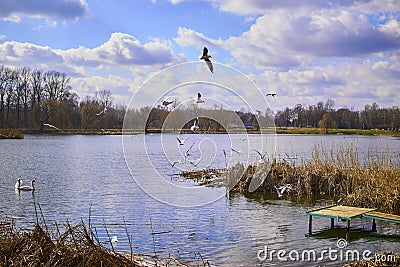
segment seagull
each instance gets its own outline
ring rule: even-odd
[[[118,240],[117,236],[112,236],[111,241],[111,243],[115,244],[119,241]]]
[[[187,139],[190,139],[188,137],[183,139],[184,140],[179,139],[179,137],[176,137],[179,144],[180,145],[184,145],[184,144]]]
[[[267,151],[263,154],[262,154],[257,150],[254,149],[254,151],[256,151],[259,155],[260,156],[259,163],[262,163],[264,160],[267,153]]]
[[[274,97],[278,95],[275,93],[269,93],[267,94],[266,95],[266,96],[270,96]]]
[[[338,202],[337,200],[337,205],[340,206],[342,205],[342,198],[339,198]]]
[[[55,129],[60,130],[60,129],[53,125],[46,123],[42,123],[43,126],[47,126]]]
[[[184,163],[179,160],[176,161],[175,161],[170,165],[173,167],[177,164],[182,164]]]
[[[231,148],[232,151],[238,154],[242,153],[240,152],[242,151],[239,151],[233,148]]]
[[[31,182],[31,186],[21,186],[21,184],[22,180],[21,179],[19,186],[17,188],[18,190],[25,191],[33,191],[35,190],[34,186],[35,180],[32,180]],[[18,180],[17,183],[19,182]]]
[[[197,98],[197,100],[195,100],[197,104],[198,103],[204,103],[204,100],[201,99],[201,95],[202,94],[198,93]]]
[[[106,112],[107,111],[107,107],[105,105],[104,108],[101,112],[96,114],[98,116]]]
[[[194,166],[194,167],[198,167],[197,166],[201,160],[201,157],[195,161],[190,161],[188,162]]]
[[[280,198],[285,194],[283,193],[287,192],[289,193],[292,189],[290,185],[288,183],[286,186],[282,186],[278,187],[274,186],[278,194],[278,197]]]
[[[186,151],[184,155],[185,161],[186,162],[187,157],[190,156],[189,150],[190,151],[191,150],[195,143],[192,143],[192,144]]]
[[[169,105],[173,103],[173,101],[170,101],[164,100],[162,103],[163,106],[167,107]]]
[[[210,58],[213,58],[209,55],[208,54],[208,50],[205,46],[203,49],[203,53],[201,57],[200,56],[200,61],[201,59],[205,60],[206,63],[211,72],[213,73],[213,66],[211,60],[210,62]]]
[[[199,123],[199,119],[197,116],[194,121],[194,123],[191,127],[190,129],[193,133],[194,132],[199,128],[198,123]]]

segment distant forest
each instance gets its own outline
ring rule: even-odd
[[[122,129],[126,106],[113,104],[112,91],[105,89],[99,91],[93,96],[86,96],[81,99],[77,94],[72,92],[69,78],[66,74],[55,71],[32,70],[27,67],[13,69],[5,66],[0,66],[0,128],[16,128],[42,130],[48,130],[49,124],[61,129],[79,129],[84,131],[96,129]],[[255,114],[245,110],[237,111],[226,110],[216,106],[210,110],[202,109],[195,103],[182,107],[176,98],[169,107],[159,105],[155,107],[144,107],[128,111],[132,127],[148,129],[160,129],[166,126],[176,129],[182,128],[189,129],[193,122],[189,120],[195,116],[200,116],[200,128],[215,131],[225,131],[221,125],[228,125],[234,127],[244,124],[246,128],[258,129],[258,121],[274,121],[276,126],[283,127],[335,128],[350,129],[398,129],[400,125],[400,112],[399,107],[380,108],[376,103],[365,105],[364,110],[358,111],[346,108],[335,109],[333,100],[328,99],[325,103],[319,102],[315,105],[306,106],[298,104],[292,108],[287,107],[283,110],[275,112],[269,109],[262,111],[256,110]],[[181,126],[182,121],[188,122]]]

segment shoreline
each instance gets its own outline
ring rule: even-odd
[[[127,134],[125,135],[150,134],[159,134],[163,133],[170,134],[260,134],[260,130],[250,129],[243,130],[237,129],[230,129],[229,132],[225,131],[206,131],[198,130],[194,133],[188,129],[181,129],[179,132],[172,129],[148,129],[146,133],[141,129],[123,130],[118,128],[116,129],[90,129],[86,130],[78,129],[48,129],[44,130],[34,129],[19,129],[15,130],[5,129],[0,129],[0,138],[7,138],[22,139],[24,134],[35,135],[120,135]],[[374,136],[387,136],[400,137],[400,131],[396,130],[372,129],[368,130],[358,129],[330,129],[326,134],[325,129],[317,128],[306,128],[284,127],[277,127],[274,129],[262,129],[261,131],[265,134],[271,134],[286,135],[290,134],[305,135],[351,135]],[[20,133],[18,137],[14,137],[7,134],[3,134],[7,131],[19,131]]]

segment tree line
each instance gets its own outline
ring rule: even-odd
[[[287,107],[275,113],[270,109],[252,112],[244,110],[237,111],[227,110],[222,107],[215,106],[211,109],[205,109],[194,103],[180,105],[178,99],[174,99],[170,106],[158,105],[154,107],[149,106],[127,110],[125,106],[113,104],[112,91],[105,89],[96,92],[94,96],[86,96],[81,99],[73,90],[70,78],[65,74],[54,70],[46,71],[25,67],[19,68],[11,68],[4,66],[0,66],[0,128],[17,128],[45,130],[51,125],[59,129],[80,129],[85,131],[95,129],[122,129],[126,112],[130,127],[138,129],[171,129],[175,130],[188,129],[193,125],[193,118],[199,117],[199,127],[213,132],[224,132],[228,128],[243,127],[256,130],[260,127],[275,125],[281,127],[340,128],[351,129],[400,128],[400,112],[399,107],[381,108],[376,103],[365,105],[364,110],[358,111],[346,108],[334,109],[335,101],[328,99],[325,103],[319,102],[315,105],[306,106],[298,104],[291,108]]]
[[[52,71],[32,70],[28,67],[16,68],[11,68],[4,66],[0,66],[0,128],[14,128],[37,129],[43,130],[48,124],[60,129],[81,129],[122,128],[123,119],[125,107],[112,105],[112,91],[104,89],[96,93],[94,97],[87,96],[82,99],[72,90],[70,83],[70,79],[66,74],[53,70]],[[106,112],[100,112],[106,109]]]
[[[400,126],[400,111],[399,107],[395,106],[388,108],[380,108],[378,104],[374,103],[372,105],[366,104],[363,110],[357,111],[352,108],[351,109],[345,108],[334,109],[335,102],[329,98],[325,103],[319,102],[315,105],[306,106],[299,104],[296,105],[292,108],[286,107],[283,111],[278,111],[275,115],[275,124],[278,126],[292,127],[327,128],[354,129],[398,129]]]

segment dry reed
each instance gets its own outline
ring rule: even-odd
[[[260,185],[255,192],[263,192],[276,193],[275,186],[290,184],[293,190],[284,197],[297,202],[308,202],[314,198],[342,199],[344,204],[354,206],[375,208],[380,211],[396,214],[400,214],[400,159],[398,154],[393,160],[393,155],[386,154],[376,155],[369,153],[363,163],[358,157],[358,150],[353,146],[348,146],[328,149],[320,146],[314,147],[311,161],[302,163],[298,165],[283,161],[278,162],[274,160],[247,166],[239,163],[224,171],[224,183],[231,193],[249,193],[249,186],[252,180],[256,179]],[[191,178],[196,177],[194,173],[186,173],[185,176]],[[209,184],[213,184],[213,180],[207,179]],[[200,178],[205,175],[201,171]]]
[[[161,266],[189,266],[172,257],[167,260],[154,259],[150,261],[149,256],[133,255],[131,253],[119,252],[106,248],[98,239],[96,235],[82,222],[73,227],[67,222],[65,232],[61,234],[57,225],[57,230],[58,236],[52,239],[49,233],[42,228],[37,222],[35,228],[29,232],[22,232],[17,230],[14,221],[0,221],[0,266],[22,266],[26,267],[47,266],[57,266],[61,267],[72,266],[122,266],[126,267],[131,266],[144,266],[148,267]],[[191,265],[194,266],[204,266],[202,265]]]
[[[377,254],[372,257],[368,260],[358,261],[346,264],[344,267],[396,267],[400,266],[400,256],[395,254],[394,252],[386,252],[388,253],[383,253]]]
[[[24,137],[24,135],[22,131],[18,129],[0,129],[0,139],[23,139]]]

